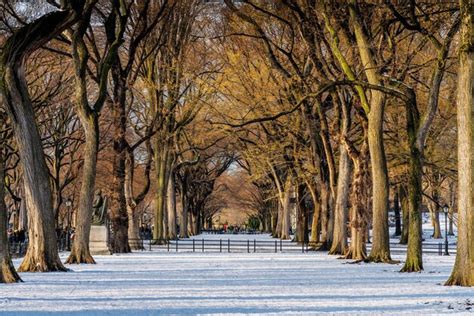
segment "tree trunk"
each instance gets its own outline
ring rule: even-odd
[[[372,227],[373,234],[372,239],[372,247],[369,260],[376,262],[391,262],[389,239],[388,217],[389,199],[388,173],[384,147],[383,134],[383,125],[385,98],[383,93],[372,89],[370,103],[370,110],[367,115],[368,121],[368,141],[372,171],[373,222]],[[355,1],[353,0],[350,7],[351,22],[354,26],[355,34],[360,57],[369,83],[375,85],[380,85],[381,83],[377,72],[379,68],[371,50],[372,46],[368,37],[359,20],[360,18],[355,6]]]
[[[454,236],[454,220],[453,222],[454,211],[457,207],[455,186],[454,182],[450,182],[449,188],[450,200],[450,205],[448,215],[449,222],[448,225],[448,235],[450,236]]]
[[[278,203],[277,222],[275,230],[275,235],[274,233],[273,237],[278,238],[282,237],[281,236],[282,228],[283,208],[281,204],[282,203]]]
[[[7,225],[7,208],[5,204],[5,189],[4,185],[5,173],[5,165],[3,153],[3,143],[0,147],[0,283],[8,283],[21,282],[21,279],[15,270],[10,255],[8,246]]]
[[[320,219],[321,217],[320,224],[321,230],[320,245],[318,249],[322,251],[329,250],[329,244],[328,246],[329,238],[329,224],[330,216],[329,212],[330,196],[329,186],[327,182],[321,185],[321,212]]]
[[[331,248],[328,254],[337,255],[341,255],[346,252],[347,244],[347,229],[348,205],[349,185],[351,174],[350,159],[343,143],[341,141],[340,147],[339,170],[337,184],[337,190],[335,210],[333,239]]]
[[[432,207],[432,212],[431,216],[432,216],[433,233],[432,238],[436,239],[440,239],[443,238],[441,231],[439,216],[439,209],[435,206]]]
[[[433,199],[435,201],[430,201],[429,203],[430,215],[432,223],[433,229],[433,233],[432,238],[437,239],[443,238],[442,236],[439,218],[439,208],[440,202],[439,204],[438,190],[439,189],[435,188],[432,193]]]
[[[129,243],[131,250],[143,250],[142,237],[141,235],[140,237],[140,231],[139,216],[136,211],[135,208],[130,205],[127,205],[128,219],[129,219],[128,234]]]
[[[474,183],[474,168],[473,164],[474,150],[474,137],[473,133],[474,119],[474,110],[473,112],[474,101],[474,0],[460,0],[461,15],[462,21],[461,27],[457,97],[458,154],[458,206],[458,230],[457,251],[455,263],[450,277],[445,285],[474,286],[474,193],[473,189]]]
[[[310,243],[312,248],[315,248],[318,243],[319,245],[320,239],[319,218],[320,218],[321,206],[318,196],[316,194],[315,188],[311,189],[310,190],[313,201],[313,215],[312,219],[311,230]]]
[[[113,253],[128,253],[131,251],[128,241],[128,226],[129,222],[125,192],[125,178],[126,172],[125,168],[127,151],[126,132],[126,123],[127,119],[126,108],[126,80],[121,76],[120,72],[119,65],[115,63],[112,73],[114,81],[113,102],[112,108],[113,120],[113,147],[114,151],[113,168],[112,199],[110,211],[110,215],[112,230],[111,246]]]
[[[158,134],[157,138],[158,137],[155,148],[155,171],[157,175],[157,189],[155,199],[155,219],[153,237],[156,243],[163,243],[166,238],[165,231],[165,218],[166,196],[167,188],[166,184],[167,172],[168,148],[167,142],[163,142],[161,137]]]
[[[134,197],[133,185],[134,173],[134,168],[135,168],[133,152],[128,151],[127,156],[125,170],[126,170],[124,190],[126,200],[126,204],[129,223],[128,224],[128,235],[129,243],[131,250],[143,250],[143,244],[141,240],[140,231],[139,215],[136,211],[137,206],[141,201],[136,201]],[[148,186],[146,184],[146,192]]]
[[[406,244],[408,243],[409,221],[409,211],[408,198],[408,194],[406,189],[404,186],[400,186],[399,189],[399,195],[401,204],[402,212],[402,231],[400,239],[400,244]]]
[[[401,234],[401,218],[400,209],[399,192],[397,187],[395,190],[394,196],[393,205],[395,220],[395,231],[394,236],[400,236]]]
[[[423,270],[422,253],[422,222],[421,213],[422,191],[422,154],[418,149],[416,145],[410,141],[409,179],[408,186],[409,221],[409,229],[406,261],[404,266],[401,270],[401,272],[418,272]],[[414,139],[415,137],[409,135],[409,139]],[[411,116],[407,112],[409,118]],[[406,119],[410,122],[410,118]]]
[[[350,244],[347,252],[343,257],[347,259],[362,260],[367,260],[366,246],[368,226],[369,221],[368,216],[367,201],[369,197],[369,185],[367,185],[369,176],[369,154],[368,150],[367,137],[363,136],[364,141],[359,152],[345,140],[345,146],[348,153],[351,158],[354,167],[350,198],[351,202],[350,216],[351,238]],[[362,122],[365,134],[367,132],[365,122]]]
[[[181,183],[181,195],[180,193],[181,200],[180,220],[181,220],[179,227],[179,237],[182,238],[189,238],[187,226],[188,228],[188,203],[187,198],[185,192],[186,189],[187,191],[187,187],[185,183]]]
[[[271,216],[271,235],[274,236],[276,235],[277,227],[277,226],[278,218],[277,220],[278,214],[278,209],[277,211],[273,210]]]
[[[297,216],[295,240],[296,242],[301,243],[306,242],[308,238],[307,215],[307,210],[305,201],[304,196],[304,186],[299,184],[297,194],[297,202],[298,200],[297,209]]]
[[[83,170],[80,195],[79,196],[79,205],[77,211],[77,224],[75,228],[75,238],[71,248],[71,252],[66,262],[68,264],[91,263],[96,263],[90,253],[89,244],[93,205],[95,183],[96,177],[96,170],[99,141],[99,132],[98,117],[94,114],[88,116],[80,111],[78,112],[85,134],[85,147],[83,153],[83,159],[84,163]]]
[[[175,239],[177,235],[176,229],[177,225],[177,222],[176,217],[177,219],[176,201],[175,178],[173,172],[172,174],[171,172],[170,177],[168,184],[168,192],[167,197],[168,205],[167,210],[168,208],[168,239]]]
[[[281,230],[280,239],[290,239],[290,230],[291,222],[290,218],[291,214],[291,205],[292,205],[291,201],[293,190],[293,184],[291,180],[291,176],[289,174],[285,186],[283,200],[281,201],[282,205],[281,204],[282,211]]]

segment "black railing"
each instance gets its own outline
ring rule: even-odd
[[[258,234],[262,234],[262,232],[255,230],[249,229],[245,230],[231,229],[223,230],[225,229],[205,229],[200,231],[203,234],[242,234],[246,235],[250,234],[251,235]]]
[[[223,238],[217,239],[194,238],[188,239],[161,240],[151,239],[130,239],[129,243],[133,250],[146,251],[186,252],[242,253],[305,253],[317,249],[319,244],[311,242],[300,243],[287,240],[276,239],[272,240],[246,239]],[[14,257],[20,257],[24,256],[28,247],[28,241],[18,242],[10,240],[9,245],[10,254]],[[440,242],[436,243],[431,242],[429,243],[423,243],[423,253],[444,255],[444,243]],[[398,243],[390,243],[391,254],[402,254],[406,253],[406,245],[402,245]],[[70,239],[65,236],[57,240],[59,251],[67,251],[70,246]],[[449,246],[449,253],[456,254],[456,245],[452,243]],[[368,253],[371,248],[370,242],[367,246]]]
[[[188,239],[159,240],[153,239],[144,239],[130,240],[130,244],[135,246],[134,249],[145,251],[150,251],[154,250],[170,252],[211,252],[220,253],[224,252],[231,253],[231,252],[238,253],[290,253],[301,252],[303,253],[319,249],[320,244],[312,242],[295,242],[288,240],[282,240],[278,239],[270,240],[248,239],[240,239],[226,238],[217,239],[195,238]],[[443,255],[443,249],[444,243],[423,243],[423,253]],[[391,253],[396,254],[402,254],[406,253],[406,245],[402,245],[398,243],[390,243]],[[456,244],[449,244],[450,252],[456,254]],[[367,243],[367,251],[369,252],[371,248],[371,244]]]

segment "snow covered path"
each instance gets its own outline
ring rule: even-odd
[[[350,314],[381,313],[398,314],[429,314],[452,313],[471,314],[474,310],[474,288],[446,287],[440,285],[447,279],[455,257],[425,256],[425,273],[403,274],[398,272],[400,265],[373,264],[348,264],[344,260],[318,253],[295,254],[269,253],[216,253],[137,252],[132,254],[107,256],[96,256],[97,265],[68,266],[75,272],[42,274],[28,273],[20,274],[26,283],[0,286],[0,314],[15,315],[25,313],[36,315],[46,312],[81,314],[119,314],[123,315],[152,314],[276,313],[301,314],[340,313]]]

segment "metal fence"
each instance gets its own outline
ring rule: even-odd
[[[301,243],[277,239],[272,240],[224,238],[217,239],[195,238],[187,239],[160,240],[150,239],[132,239],[128,241],[133,250],[149,251],[182,252],[231,253],[305,253],[313,250],[319,245],[311,242]],[[444,255],[446,254],[445,244],[441,242],[428,242],[423,244],[423,254]],[[9,250],[12,257],[21,257],[25,255],[28,245],[28,241],[22,242],[11,241],[9,244]],[[69,251],[72,243],[70,239],[65,236],[57,240],[59,251]],[[390,243],[391,254],[405,254],[407,246],[397,243]],[[456,245],[452,243],[448,245],[448,253],[452,255],[456,253]],[[368,242],[366,251],[370,252],[372,244]]]
[[[319,244],[312,242],[293,242],[289,240],[282,240],[278,239],[272,240],[246,239],[223,238],[219,239],[192,238],[192,239],[159,240],[149,239],[130,240],[132,248],[144,251],[151,251],[153,250],[171,252],[209,252],[220,253],[224,252],[231,253],[293,253],[297,252],[304,253],[317,249]],[[423,253],[427,254],[444,255],[445,253],[444,243],[431,243],[423,243]],[[407,246],[396,243],[391,243],[390,246],[392,254],[405,254]],[[456,244],[450,244],[448,249],[450,254],[456,254]],[[370,251],[372,246],[369,242],[367,245],[367,251]]]

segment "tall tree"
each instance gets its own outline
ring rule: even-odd
[[[84,161],[83,171],[75,231],[75,238],[67,263],[95,263],[89,251],[89,241],[92,215],[98,151],[99,151],[99,116],[107,97],[107,91],[108,75],[114,60],[118,58],[118,50],[123,41],[123,35],[125,31],[126,23],[128,17],[123,2],[111,1],[111,11],[104,22],[106,27],[105,31],[107,38],[112,38],[110,46],[106,46],[105,51],[102,56],[96,56],[96,75],[98,87],[97,96],[92,105],[89,100],[91,99],[87,80],[88,64],[90,57],[85,40],[87,31],[90,27],[92,13],[96,8],[97,0],[89,0],[86,4],[82,15],[75,29],[72,33],[72,53],[75,72],[75,108],[84,130],[85,142],[83,157]],[[89,37],[95,39],[94,35]]]
[[[460,170],[458,178],[458,238],[456,259],[455,264],[450,277],[445,284],[449,285],[474,286],[474,193],[473,189],[474,169],[473,161],[474,153],[474,136],[473,132],[474,120],[474,41],[474,0],[460,0],[461,20],[461,25],[457,97],[458,154],[458,170]]]
[[[3,95],[15,133],[23,168],[24,176],[26,206],[28,210],[29,246],[25,257],[19,269],[21,271],[66,271],[59,258],[54,227],[55,221],[53,211],[51,190],[48,171],[43,152],[41,140],[35,119],[33,108],[25,75],[25,64],[31,54],[74,23],[80,15],[85,1],[78,1],[63,2],[60,11],[55,11],[45,15],[23,26],[7,39],[0,57],[0,90]]]

